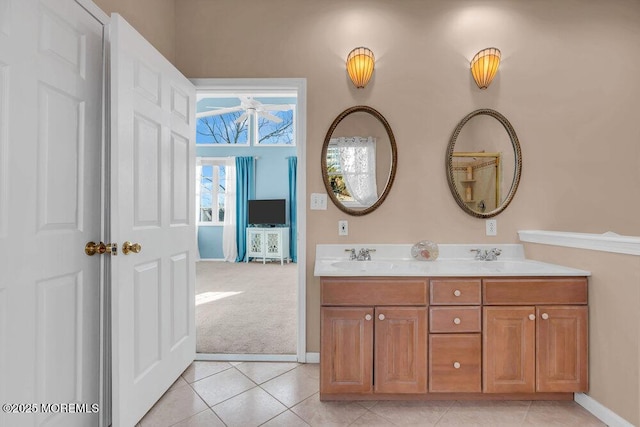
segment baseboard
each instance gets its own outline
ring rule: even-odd
[[[195,361],[228,361],[247,362],[251,361],[264,362],[297,362],[297,355],[281,354],[240,354],[200,353],[196,353]]]
[[[608,408],[603,405],[591,397],[583,393],[574,393],[574,401],[580,405],[610,427],[634,427],[633,425]]]
[[[316,352],[312,353],[306,353],[306,363],[319,363],[320,361],[320,354]]]

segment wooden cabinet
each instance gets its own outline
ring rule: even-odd
[[[535,312],[534,307],[484,307],[483,316],[484,329],[483,334],[483,350],[484,356],[483,377],[484,391],[488,393],[531,393],[535,391],[535,318],[529,319]]]
[[[268,259],[279,259],[282,264],[290,259],[289,246],[289,227],[250,227],[246,229],[247,252],[245,260],[248,263],[250,258],[262,258],[263,264]]]
[[[409,305],[426,301],[426,279],[396,279],[328,278],[322,280],[321,337],[321,362],[320,387],[321,395],[349,393],[358,394],[383,393],[403,394],[427,393],[427,314],[426,305]],[[379,305],[381,296],[388,295],[398,305],[390,306]],[[351,306],[342,306],[345,301]]]
[[[497,305],[492,306],[485,305],[483,309],[483,375],[484,392],[489,393],[577,392],[588,391],[588,338],[586,297],[587,285],[586,278],[551,280],[514,280],[484,281],[484,302]],[[502,304],[517,304],[519,300],[533,305],[515,306],[497,306]],[[564,305],[545,305],[559,303]]]
[[[427,373],[425,368],[427,361],[427,319],[425,307],[376,307],[375,312],[374,389],[376,393],[424,393],[427,389]]]
[[[572,399],[572,393],[588,391],[588,328],[587,279],[583,277],[563,278],[446,278],[432,279],[409,277],[322,277],[321,282],[321,350],[320,399],[390,399],[394,398],[429,399],[456,398],[460,392],[464,398],[483,399]]]
[[[336,393],[366,393],[372,391],[373,368],[373,320],[374,310],[370,307],[355,307],[351,308],[339,307],[322,307],[321,312],[321,328],[322,332],[321,343],[321,391]]]
[[[587,330],[588,318],[588,308],[584,306],[543,306],[536,309],[536,333],[537,343],[536,366],[536,391],[543,392],[583,392],[588,390],[588,334]]]
[[[431,279],[430,284],[429,356],[428,361],[429,393],[447,393],[473,392],[477,393],[482,391],[481,380],[482,355],[481,348],[481,279]]]

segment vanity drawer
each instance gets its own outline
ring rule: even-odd
[[[429,324],[431,333],[450,333],[473,332],[481,332],[481,309],[478,305],[474,307],[430,307],[430,319]]]
[[[477,305],[481,304],[481,279],[438,279],[430,281],[430,303],[433,305]]]
[[[427,280],[423,278],[351,278],[338,277],[334,278],[321,278],[321,305],[344,306],[373,305],[399,306],[408,305],[416,306],[427,305]]]
[[[550,304],[587,304],[588,300],[587,291],[587,279],[583,277],[575,277],[571,278],[534,278],[520,279],[516,278],[494,279],[483,279],[484,305],[527,305]]]
[[[481,392],[481,334],[431,334],[429,338],[429,360],[428,364],[429,374],[429,392]]]

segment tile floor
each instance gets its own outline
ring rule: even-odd
[[[278,427],[299,426],[528,426],[604,426],[604,424],[575,402],[513,401],[478,402],[460,401],[374,401],[352,402],[319,402],[319,364],[260,362],[213,362],[195,361],[177,380],[140,422],[137,427],[163,427],[274,426]]]

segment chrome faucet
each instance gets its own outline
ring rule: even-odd
[[[474,259],[476,260],[493,261],[497,260],[497,257],[501,254],[501,250],[497,248],[493,248],[489,250],[475,248],[470,250],[472,252],[476,252]]]
[[[349,252],[350,254],[349,256],[349,260],[356,260],[357,258],[355,250],[355,248],[350,248],[352,249],[345,249],[345,252]]]
[[[493,261],[497,260],[497,257],[501,254],[501,250],[497,248],[493,248],[486,252],[485,259],[487,261]]]
[[[487,251],[482,249],[476,248],[472,249],[470,249],[470,252],[476,252],[476,254],[474,258],[474,260],[485,260],[485,259],[487,255]]]
[[[375,252],[375,249],[361,248],[357,256],[357,260],[360,261],[370,261],[371,257],[370,252]]]

